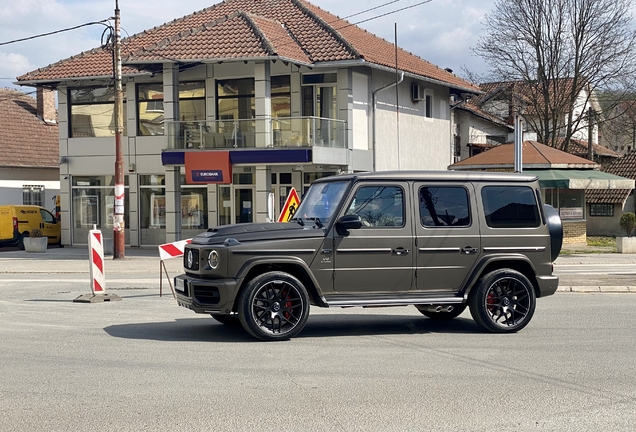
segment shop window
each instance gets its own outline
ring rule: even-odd
[[[73,244],[86,244],[88,240],[88,232],[95,226],[102,231],[105,238],[113,238],[114,200],[114,176],[106,176],[90,177],[78,176],[72,178],[72,189],[71,193],[72,205],[71,212],[72,216],[73,238]],[[129,212],[127,207],[130,202],[129,198],[128,177],[125,176],[125,207],[124,220],[125,226],[129,226]],[[129,244],[129,237],[128,230],[125,230],[125,242]]]
[[[69,108],[70,112],[69,133],[71,138],[88,137],[111,137],[115,135],[115,114],[114,109],[115,91],[113,87],[86,87],[82,88],[69,89]],[[123,110],[122,112],[124,135],[127,135],[126,108],[125,92],[124,91]]]

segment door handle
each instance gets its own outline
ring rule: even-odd
[[[477,250],[479,249],[468,246],[466,247],[465,247],[460,251],[464,254],[475,254],[479,251]]]
[[[402,247],[399,247],[395,249],[394,248],[392,252],[397,255],[399,256],[402,255],[406,255],[411,251]]]

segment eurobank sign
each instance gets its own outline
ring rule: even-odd
[[[186,183],[191,184],[230,184],[232,181],[232,169],[229,151],[217,151],[213,152],[185,152]]]

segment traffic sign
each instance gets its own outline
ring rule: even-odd
[[[277,222],[287,222],[294,217],[295,212],[298,207],[300,200],[296,191],[295,188],[291,188],[290,192],[287,198]]]

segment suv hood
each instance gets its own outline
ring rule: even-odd
[[[297,238],[325,237],[325,231],[314,226],[304,226],[294,223],[245,223],[211,228],[193,238],[192,244],[206,245],[217,244],[222,244],[226,239],[231,238],[240,242],[284,239]]]

